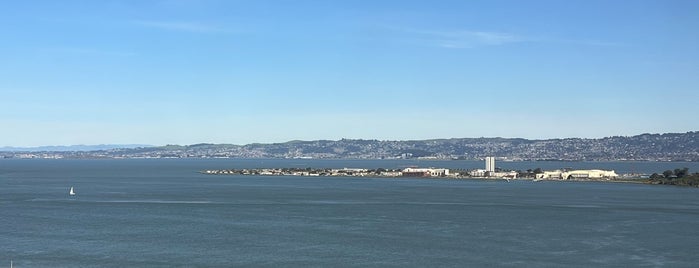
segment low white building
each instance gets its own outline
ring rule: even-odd
[[[614,170],[609,171],[605,170],[598,170],[577,170],[565,172],[561,174],[561,179],[609,179],[618,177]]]
[[[535,177],[537,179],[561,179],[561,174],[564,172],[560,170],[556,170],[554,171],[543,171],[543,173],[536,174]]]
[[[470,171],[469,174],[472,177],[486,177],[486,175],[487,171],[484,169],[475,169]]]
[[[602,170],[594,169],[592,170],[580,170],[562,171],[558,170],[554,171],[546,171],[542,173],[536,175],[536,179],[557,179],[561,180],[578,179],[611,179],[619,176],[612,170]]]
[[[398,177],[402,176],[402,172],[398,171],[385,171],[380,173],[381,176],[392,177]]]
[[[517,178],[517,172],[515,171],[510,171],[508,172],[488,172],[488,177],[503,178],[510,178],[514,179]]]
[[[336,171],[341,171],[348,172],[359,173],[368,172],[368,169],[360,168],[345,168]]]
[[[497,172],[493,172],[482,169],[477,169],[469,171],[469,175],[472,177],[483,178],[513,178],[513,179],[517,177],[517,172],[515,171]]]
[[[407,168],[402,171],[402,175],[404,176],[415,177],[439,177],[448,176],[449,174],[449,169],[424,168]]]

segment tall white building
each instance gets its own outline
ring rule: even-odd
[[[486,157],[485,159],[485,163],[486,167],[485,168],[486,172],[494,172],[495,170],[495,157]]]

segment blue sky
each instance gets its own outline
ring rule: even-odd
[[[0,11],[0,146],[25,146],[118,143],[162,144],[282,142],[292,140],[356,138],[399,140],[462,137],[599,137],[699,130],[699,118],[695,108],[699,92],[699,1],[489,1],[204,1],[46,1],[2,1]]]

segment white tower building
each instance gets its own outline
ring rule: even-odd
[[[495,157],[486,157],[485,159],[485,163],[486,167],[485,168],[486,172],[494,172],[495,170]]]

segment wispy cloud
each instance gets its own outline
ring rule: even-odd
[[[579,45],[587,46],[606,47],[623,47],[628,46],[627,44],[623,43],[606,41],[594,40],[557,40],[557,42],[562,43],[574,44]]]
[[[432,46],[447,48],[470,48],[482,46],[496,46],[510,43],[523,42],[527,39],[514,34],[504,32],[484,31],[457,30],[455,31],[440,31],[424,30],[407,28],[385,27],[389,30],[405,39],[410,39],[416,42]]]
[[[424,34],[434,37],[433,41],[439,46],[447,48],[467,48],[479,46],[493,46],[502,45],[510,43],[523,42],[524,38],[508,33],[497,32],[477,31],[453,31],[451,32],[424,32]]]
[[[53,47],[51,48],[41,48],[37,49],[37,52],[53,54],[72,55],[78,56],[105,57],[125,57],[136,56],[137,54],[133,52],[128,51],[124,51],[108,50],[91,48],[71,47]]]
[[[138,21],[132,21],[133,24],[136,24],[141,26],[160,29],[164,30],[197,33],[227,33],[231,32],[230,30],[212,25],[196,22],[169,21],[144,21],[140,20]]]
[[[403,40],[409,40],[414,43],[443,48],[460,49],[487,46],[498,46],[510,44],[527,42],[532,43],[539,43],[562,44],[584,46],[607,47],[619,47],[626,46],[626,44],[614,42],[590,39],[568,39],[551,37],[529,36],[507,32],[489,31],[459,30],[446,31],[432,30],[424,30],[409,28],[383,27],[391,32],[393,37],[397,37]]]

